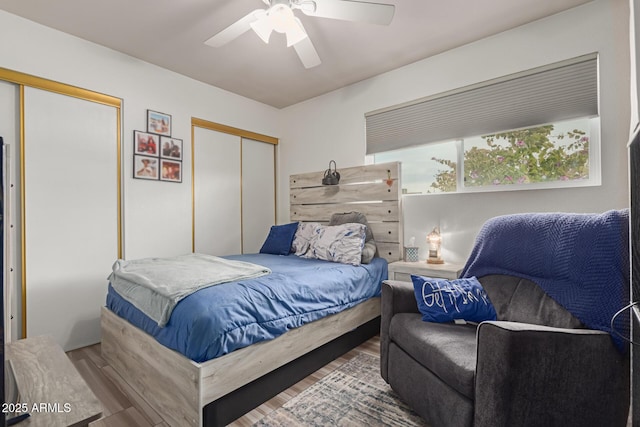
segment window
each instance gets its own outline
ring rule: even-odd
[[[374,162],[402,161],[403,185],[406,193],[429,193],[486,191],[600,185],[598,90],[598,54],[589,54],[434,95],[394,106],[366,113],[366,153],[374,158]]]
[[[504,186],[508,185],[574,182],[583,183],[589,181],[590,175],[589,149],[591,136],[589,119],[582,119],[500,133],[464,140],[464,187]]]
[[[456,141],[437,143],[374,154],[374,163],[382,163],[396,161],[402,162],[402,188],[403,194],[422,194],[455,191],[456,181],[456,167],[458,152]]]
[[[599,159],[599,117],[577,119],[440,143],[417,146],[374,154],[374,162],[402,161],[403,194],[515,190],[600,185]]]

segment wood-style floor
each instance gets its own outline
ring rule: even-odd
[[[150,407],[146,403],[143,398],[127,385],[120,375],[115,372],[102,357],[100,344],[71,351],[67,354],[79,372],[103,405],[103,418],[90,423],[90,427],[151,427],[155,426],[168,427],[159,415]],[[242,427],[250,426],[271,412],[285,404],[287,401],[335,370],[361,352],[379,355],[379,337],[376,336],[325,366],[235,421],[229,426]]]

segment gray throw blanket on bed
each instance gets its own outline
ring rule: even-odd
[[[256,278],[271,273],[270,269],[262,266],[246,262],[230,260],[208,255],[194,253],[170,258],[148,258],[128,261],[119,259],[113,264],[113,271],[108,279],[113,287],[121,296],[139,309],[149,317],[157,322],[160,327],[165,326],[168,321],[175,306],[180,300],[202,288],[233,281]]]

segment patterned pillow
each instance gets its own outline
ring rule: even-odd
[[[314,258],[329,261],[353,265],[360,265],[363,247],[364,247],[366,226],[358,223],[348,223],[335,226],[327,226],[319,225],[317,229],[314,238],[311,240],[309,249],[303,257],[310,258]]]
[[[292,251],[298,256],[304,256],[307,252],[310,246],[310,242],[315,236],[318,228],[321,224],[314,222],[310,222],[306,223],[300,222],[296,231],[295,234],[292,245]]]
[[[330,220],[329,225],[338,225],[348,223],[360,223],[366,225],[366,235],[365,244],[362,252],[361,261],[362,264],[368,264],[377,254],[377,248],[374,237],[365,215],[359,212],[348,212],[346,213],[334,213]]]
[[[420,276],[411,275],[415,295],[419,310],[422,314],[422,321],[442,323],[454,321],[456,319],[462,319],[466,321],[479,322],[490,320],[496,320],[497,314],[483,287],[475,277],[452,280],[436,279]]]

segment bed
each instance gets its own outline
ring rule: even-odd
[[[227,417],[216,417],[216,413],[227,410],[246,398],[242,391],[250,387],[252,399],[260,403],[290,385],[288,379],[296,376],[285,370],[293,366],[294,374],[301,375],[318,368],[308,360],[322,360],[326,363],[377,331],[372,326],[380,314],[379,288],[357,294],[353,287],[345,294],[353,296],[352,300],[329,291],[325,299],[335,298],[329,310],[311,310],[312,315],[293,316],[288,322],[287,332],[276,336],[265,335],[265,339],[251,345],[236,344],[207,346],[214,349],[209,355],[200,348],[191,353],[182,350],[179,344],[154,338],[154,324],[143,317],[129,316],[130,321],[121,317],[130,307],[109,290],[109,308],[102,308],[102,351],[105,359],[170,425],[185,426],[220,425],[232,420]],[[294,175],[290,176],[291,221],[327,223],[333,213],[356,211],[366,214],[377,245],[379,256],[390,263],[401,257],[400,163],[390,163],[341,169],[342,180],[338,186],[320,186],[323,172]],[[271,260],[260,255],[244,255],[236,259],[253,259],[258,264],[266,264],[276,272],[270,279],[278,278],[278,274],[296,275],[281,272],[282,262],[287,268],[302,269],[297,263],[313,268],[320,264],[335,264],[331,268],[354,268],[324,261],[298,259],[294,254]],[[386,278],[386,262],[375,258],[368,273],[377,283]],[[175,311],[179,313],[181,304],[197,300],[194,294],[177,304]],[[208,288],[208,292],[216,292],[232,283]]]

